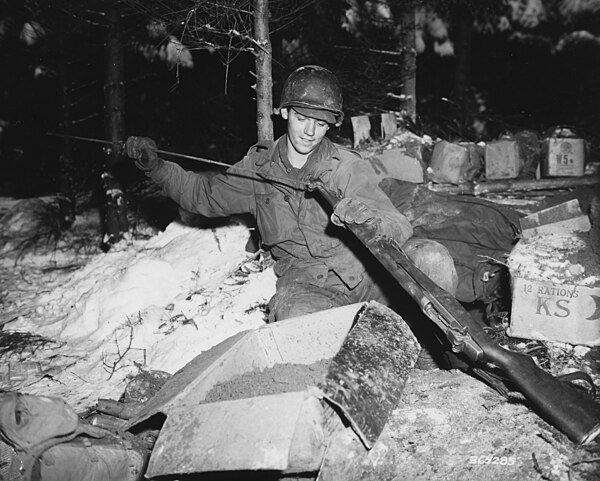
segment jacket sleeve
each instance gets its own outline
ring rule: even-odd
[[[163,189],[164,193],[186,210],[193,213],[198,213],[208,217],[215,217],[246,213],[255,213],[255,207],[254,184],[256,176],[249,170],[252,163],[250,157],[247,156],[225,172],[214,175],[186,171],[177,164],[167,161],[160,162],[158,166],[146,174]]]
[[[332,183],[342,192],[343,196],[357,200],[363,203],[374,212],[383,232],[393,233],[394,239],[402,246],[413,234],[413,229],[408,219],[398,211],[384,192],[379,186],[375,177],[370,169],[369,163],[365,161],[357,155],[353,155],[351,159],[345,159],[333,173],[331,179]]]

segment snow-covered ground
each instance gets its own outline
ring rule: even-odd
[[[75,408],[89,408],[100,398],[119,399],[128,379],[142,370],[157,370],[174,373],[198,354],[237,332],[263,325],[265,321],[265,305],[275,290],[275,277],[263,253],[251,254],[244,249],[250,233],[248,226],[233,223],[222,227],[201,229],[173,222],[162,232],[147,228],[138,230],[134,237],[123,240],[106,254],[95,247],[99,231],[99,216],[93,209],[78,216],[72,229],[56,242],[28,244],[36,229],[35,220],[12,199],[2,199],[0,203],[0,219],[4,235],[0,249],[0,288],[4,345],[0,348],[0,388],[60,397]]]

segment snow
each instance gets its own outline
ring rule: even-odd
[[[526,241],[520,240],[513,249],[508,259],[508,266],[513,277],[520,277],[533,280],[545,280],[560,284],[565,283],[576,283],[581,285],[592,286],[598,283],[600,279],[594,275],[586,275],[587,271],[583,265],[573,262],[570,258],[573,254],[584,249],[587,245],[576,234],[568,233],[564,234],[546,234],[535,236]]]
[[[73,407],[90,407],[100,398],[119,399],[129,378],[141,370],[157,370],[174,373],[201,352],[243,330],[259,327],[265,323],[265,304],[275,291],[275,277],[262,252],[251,254],[244,250],[250,233],[247,225],[235,224],[210,229],[200,229],[173,222],[162,232],[146,232],[144,236],[130,237],[113,246],[109,252],[80,253],[76,255],[70,247],[60,244],[49,250],[31,250],[21,257],[14,268],[15,258],[4,255],[0,260],[3,282],[15,288],[23,284],[31,290],[18,295],[13,291],[3,297],[4,313],[17,312],[15,318],[4,319],[4,331],[32,333],[54,341],[43,349],[34,349],[28,356],[2,360],[12,364],[28,362],[34,367],[22,381],[9,387],[23,392],[60,397]],[[78,215],[73,230],[98,228],[98,223]],[[29,286],[10,275],[29,279]]]

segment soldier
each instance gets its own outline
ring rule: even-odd
[[[277,276],[276,292],[269,302],[269,321],[275,321],[362,301],[375,300],[390,305],[393,299],[386,290],[392,288],[398,291],[367,250],[361,246],[343,224],[373,222],[379,235],[393,237],[422,270],[447,291],[454,293],[458,280],[454,264],[446,248],[435,242],[422,239],[411,239],[412,228],[408,220],[394,206],[377,184],[368,164],[359,154],[334,143],[325,136],[331,126],[339,127],[343,119],[341,87],[332,72],[320,66],[308,65],[299,68],[290,74],[284,85],[278,112],[287,122],[287,132],[276,141],[262,141],[251,147],[246,156],[225,172],[212,177],[185,171],[177,164],[159,159],[153,139],[130,136],[125,145],[128,156],[175,201],[186,210],[209,217],[248,213],[254,216],[264,246],[269,249],[275,261],[274,270]],[[291,187],[317,178],[335,192],[341,192],[344,198],[332,213],[317,193]],[[268,181],[264,178],[290,179],[288,183]]]

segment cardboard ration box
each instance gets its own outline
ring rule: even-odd
[[[440,183],[460,184],[473,181],[479,173],[482,167],[482,160],[479,154],[479,148],[476,144],[468,143],[452,143],[445,141],[439,141],[434,146],[428,171],[433,182]]]
[[[544,233],[535,237],[519,241],[509,256],[508,263],[511,276],[512,302],[510,324],[507,334],[512,337],[564,343],[576,345],[600,346],[600,277],[592,255],[585,254],[591,250],[576,233],[558,234]]]
[[[343,428],[348,423],[365,447],[372,447],[384,427],[387,416],[378,417],[387,409],[391,411],[398,401],[408,372],[417,360],[421,348],[409,327],[397,313],[374,301],[334,308],[288,319],[236,334],[198,355],[167,380],[158,392],[124,425],[123,430],[141,431],[162,419],[162,426],[150,457],[145,475],[149,479],[167,476],[234,471],[259,471],[285,473],[305,473],[319,470],[332,432]]]
[[[585,140],[578,138],[562,138],[559,137],[547,139],[544,144],[544,152],[541,163],[541,177],[556,177],[583,176],[585,171]]]
[[[513,337],[542,340],[579,345],[600,346],[600,287],[589,287],[576,284],[566,284],[513,277],[512,289],[513,305],[509,330],[508,334]]]
[[[159,413],[166,415],[166,421],[161,430],[148,465],[146,476],[150,477],[222,471],[273,470],[284,472],[298,472],[316,470],[323,454],[322,404],[311,391],[305,390],[205,403],[204,398],[218,385],[255,370],[271,368],[278,364],[310,364],[333,357],[338,351],[350,329],[361,304],[347,306],[270,324],[260,328],[239,333],[197,356],[172,377],[155,397],[148,401],[136,418],[129,421],[131,427]]]
[[[353,147],[357,148],[360,144],[367,143],[374,140],[389,140],[395,135],[398,129],[396,115],[393,111],[379,114],[354,116],[350,118],[353,134]]]
[[[415,183],[423,183],[425,179],[425,170],[424,163],[419,159],[406,153],[404,149],[396,147],[384,151],[380,154],[374,156],[368,159],[372,172],[378,183],[385,179],[390,178]]]
[[[487,180],[506,179],[513,179],[518,177],[523,167],[523,162],[520,156],[517,142],[512,140],[501,140],[487,143],[485,147],[485,175]]]

